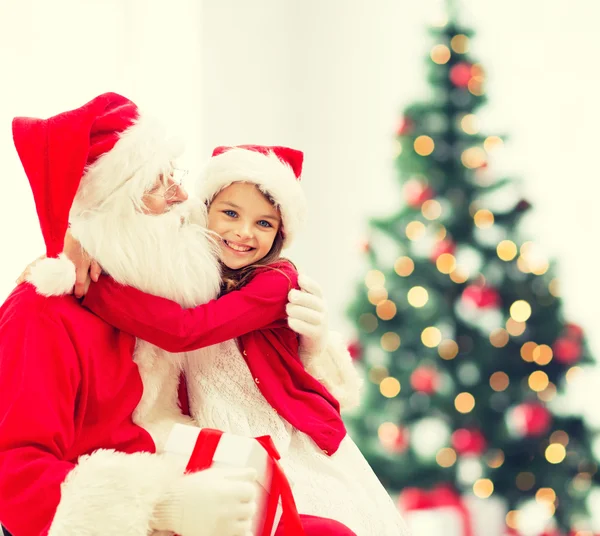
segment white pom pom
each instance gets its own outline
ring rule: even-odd
[[[45,296],[58,296],[72,293],[76,278],[76,274],[75,265],[64,254],[60,254],[58,258],[45,258],[37,262],[31,267],[30,272],[26,277],[27,281],[34,285],[38,293]]]

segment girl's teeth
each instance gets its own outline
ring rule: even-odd
[[[246,252],[250,250],[252,248],[245,246],[239,246],[232,243],[226,241],[226,244],[233,249],[237,251],[244,252]]]

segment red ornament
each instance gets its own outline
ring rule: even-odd
[[[397,132],[398,136],[410,134],[414,127],[414,123],[409,117],[405,116],[400,120],[398,125]]]
[[[480,431],[476,429],[467,429],[461,428],[452,433],[452,445],[455,451],[460,455],[466,455],[471,454],[476,455],[480,455],[484,453],[487,447],[486,439]]]
[[[451,68],[449,73],[449,77],[451,81],[455,86],[463,88],[467,87],[472,77],[472,65],[468,63],[462,62],[456,64]]]
[[[539,437],[548,431],[552,420],[551,415],[547,408],[543,404],[532,402],[526,402],[513,408],[511,414],[511,423],[518,435],[522,437]]]
[[[414,208],[420,208],[424,202],[433,198],[435,194],[430,187],[417,180],[409,180],[404,186],[404,195],[408,205]]]
[[[552,348],[553,350],[554,358],[559,362],[563,364],[570,365],[577,362],[580,359],[582,351],[581,345],[579,341],[563,337],[555,341]]]
[[[357,361],[361,359],[362,355],[362,347],[359,340],[355,340],[348,345],[348,351],[353,361]]]
[[[499,293],[494,288],[478,285],[470,285],[465,288],[462,294],[462,300],[467,304],[476,308],[481,309],[496,308],[501,305],[501,299]]]
[[[436,243],[433,250],[430,258],[432,262],[436,262],[439,257],[443,254],[454,254],[456,250],[456,244],[452,240],[448,239],[446,240],[442,240]]]
[[[580,341],[583,339],[584,333],[583,329],[579,325],[572,323],[566,323],[564,327],[564,333],[567,338],[576,340]]]
[[[429,395],[433,394],[437,390],[439,382],[439,375],[435,368],[423,366],[415,369],[411,375],[410,380],[411,386],[415,391]]]

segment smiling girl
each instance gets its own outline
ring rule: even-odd
[[[296,234],[304,215],[303,195],[299,183],[303,157],[301,152],[282,147],[242,146],[216,148],[208,165],[200,193],[207,206],[207,226],[214,234],[218,244],[223,277],[221,297],[194,309],[183,309],[177,303],[122,286],[105,276],[90,286],[83,304],[111,324],[170,352],[189,352],[205,346],[219,344],[211,359],[195,359],[192,352],[187,357],[186,371],[191,412],[198,425],[246,436],[270,435],[281,455],[281,464],[292,484],[299,513],[337,520],[361,536],[393,536],[409,534],[395,506],[345,429],[338,401],[317,379],[307,372],[298,351],[298,337],[287,324],[286,304],[289,290],[297,287],[298,274],[292,263],[281,257],[281,251]],[[327,534],[349,534],[333,530]]]

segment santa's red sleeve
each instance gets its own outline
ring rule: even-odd
[[[108,277],[102,277],[98,283],[91,284],[83,304],[102,319],[121,330],[173,353],[190,351],[229,340],[260,329],[264,329],[286,318],[286,303],[289,290],[297,287],[297,273],[289,263],[281,263],[275,267],[262,269],[248,284],[217,299],[191,309],[185,309],[175,302],[145,293],[132,287],[121,285]]]
[[[155,505],[160,499],[165,488],[176,478],[171,461],[149,453],[126,454],[109,450],[99,450],[72,462],[68,461],[77,439],[75,418],[82,372],[74,346],[63,324],[46,313],[38,311],[25,311],[0,323],[0,521],[12,534],[20,536],[69,536],[89,534],[126,534],[146,536]]]

